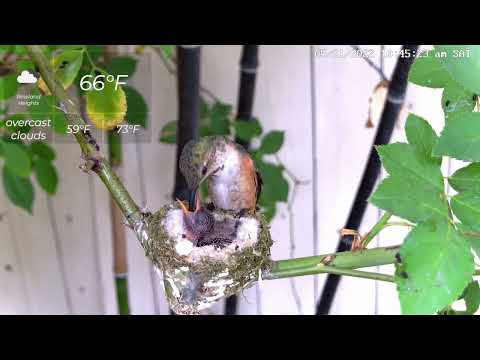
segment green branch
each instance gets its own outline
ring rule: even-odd
[[[95,171],[105,185],[126,218],[132,226],[141,221],[142,217],[138,206],[133,200],[128,192],[125,188],[120,180],[104,157],[96,151],[95,147],[90,143],[86,133],[80,131],[74,135],[81,148],[84,157],[88,160],[93,160],[99,162],[91,169]],[[54,96],[65,115],[67,120],[70,125],[84,125],[85,123],[77,107],[57,79],[40,46],[36,45],[24,45],[31,59],[38,68],[43,79],[51,92]]]
[[[277,279],[297,276],[312,275],[324,273],[329,273],[341,275],[359,277],[385,281],[393,282],[393,277],[388,275],[351,270],[353,269],[383,265],[396,263],[396,255],[401,247],[395,246],[393,247],[388,247],[346,252],[285,260],[275,261],[271,269],[262,273],[262,279],[267,280]]]

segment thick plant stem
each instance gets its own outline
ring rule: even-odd
[[[142,220],[142,215],[138,206],[133,200],[109,164],[103,156],[97,152],[94,145],[89,142],[91,134],[80,131],[74,135],[81,148],[83,154],[86,159],[94,159],[98,162],[92,169],[100,178],[105,185],[129,223],[133,226]],[[79,110],[57,79],[39,45],[24,45],[30,57],[37,67],[43,79],[54,96],[60,107],[65,114],[67,120],[70,125],[84,125],[85,122],[81,116]]]
[[[336,274],[342,272],[342,275],[355,276],[359,277],[358,272],[354,275],[343,272],[340,270],[346,270],[390,264],[396,263],[396,254],[399,252],[400,246],[394,246],[392,247],[387,247],[371,249],[366,249],[358,251],[350,251],[323,255],[276,261],[275,260],[271,269],[262,273],[262,279],[268,280],[295,276],[310,275],[324,273],[331,273]]]

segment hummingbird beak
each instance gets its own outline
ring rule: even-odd
[[[189,217],[194,213],[200,210],[201,206],[200,200],[201,199],[197,198],[194,205],[193,209],[187,207],[184,203],[184,202],[178,199],[176,199],[180,206],[185,216]]]
[[[200,201],[197,197],[195,209],[191,212],[182,201],[178,199],[176,199],[180,206],[182,210],[183,214],[183,218],[185,226],[185,232],[187,239],[191,241],[195,246],[197,243],[199,235],[198,231],[202,232],[198,228],[202,229],[202,225],[201,206]]]
[[[217,168],[207,171],[205,175],[200,179],[198,183],[194,189],[190,190],[189,205],[189,210],[192,211],[197,207],[197,193],[200,186],[207,178],[221,169],[221,167],[217,167]]]
[[[188,202],[189,206],[189,211],[195,211],[195,210],[198,206],[199,202],[199,198],[197,201],[198,196],[197,198],[198,185],[195,189],[190,191],[189,200]],[[198,205],[197,203],[198,201]]]

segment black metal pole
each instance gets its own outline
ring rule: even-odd
[[[252,115],[255,91],[256,76],[258,65],[258,55],[259,45],[243,45],[240,65],[240,77],[237,108],[237,121],[249,121],[252,119]],[[225,308],[225,315],[234,315],[237,313],[238,299],[236,295],[232,295],[226,299]],[[247,142],[237,138],[236,141],[248,150],[250,144]]]
[[[189,140],[199,137],[200,105],[200,45],[180,45],[177,47],[178,67],[178,124],[176,138],[177,143],[176,152],[176,167],[175,174],[174,199],[189,200],[189,193],[186,181],[179,169],[179,159],[184,146]]]
[[[416,52],[418,45],[403,45],[402,50],[409,50],[411,55],[409,57],[405,56],[400,56],[397,61],[389,86],[387,97],[374,141],[374,145],[380,145],[389,143],[397,119],[404,101],[408,80],[408,74],[411,66],[414,60],[412,53]],[[347,221],[345,227],[349,229],[358,230],[363,218],[366,208],[368,198],[372,192],[380,173],[381,167],[381,162],[375,149],[372,147],[356,196]],[[322,315],[328,314],[338,287],[341,277],[337,275],[329,274],[325,283],[320,300],[317,304],[316,315]],[[348,251],[351,247],[352,237],[341,236],[337,248],[337,252]]]
[[[178,122],[176,138],[177,143],[176,150],[176,158],[175,181],[173,198],[188,201],[189,197],[189,192],[186,181],[179,169],[179,159],[184,146],[188,141],[199,137],[200,109],[200,59],[201,49],[199,45],[177,45],[178,68]],[[171,309],[170,314],[174,314]]]
[[[237,115],[236,117],[237,121],[249,121],[253,118],[252,116],[256,81],[256,77],[258,65],[258,57],[259,45],[243,45],[240,65],[240,77],[238,97],[237,108]],[[236,141],[248,150],[250,144],[237,138]]]

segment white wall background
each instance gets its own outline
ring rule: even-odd
[[[278,156],[298,178],[310,182],[299,187],[294,207],[294,249],[289,238],[289,226],[286,205],[280,205],[271,229],[274,242],[272,253],[274,259],[281,259],[333,252],[337,246],[338,231],[344,224],[356,192],[376,130],[365,126],[368,114],[369,98],[380,77],[362,58],[315,57],[312,46],[265,46],[260,47],[260,65],[257,80],[254,113],[261,121],[265,131],[276,129],[286,130],[285,144]],[[37,188],[33,217],[11,205],[0,190],[0,314],[116,314],[116,304],[112,260],[110,210],[107,192],[98,178],[80,173],[80,148],[71,144],[55,144],[60,180],[58,194],[50,198]],[[154,54],[140,59],[133,83],[146,95],[151,92],[149,124],[153,135],[150,143],[125,143],[125,160],[121,174],[133,197],[153,211],[169,201],[173,186],[174,146],[159,144],[156,140],[163,125],[177,117],[176,82]],[[263,282],[244,292],[240,299],[240,314],[313,314],[326,275]],[[354,278],[343,278],[332,309],[332,314],[399,314],[395,285]],[[130,306],[133,314],[169,314],[162,286],[133,234],[127,233],[128,249]],[[236,105],[239,76],[240,46],[203,46],[201,82],[225,102]],[[428,119],[439,133],[443,125],[443,114],[440,103],[441,91],[421,88],[410,84],[407,95],[407,108],[402,113],[392,141],[404,141],[403,125],[409,110]],[[385,246],[401,243],[405,235],[404,229],[390,228],[382,233],[376,245]],[[360,232],[365,233],[382,214],[376,209],[369,206]],[[386,75],[390,75],[396,61],[394,57],[383,58]],[[374,63],[380,64],[380,46],[361,46],[375,51]],[[207,313],[222,314],[223,302],[211,308]],[[319,48],[348,50],[348,46],[314,45]],[[392,274],[393,266],[381,266],[380,271]],[[319,233],[314,239],[314,222]],[[313,148],[312,138],[316,136],[316,149]],[[397,51],[401,46],[387,46]],[[314,165],[318,174],[314,178]]]

